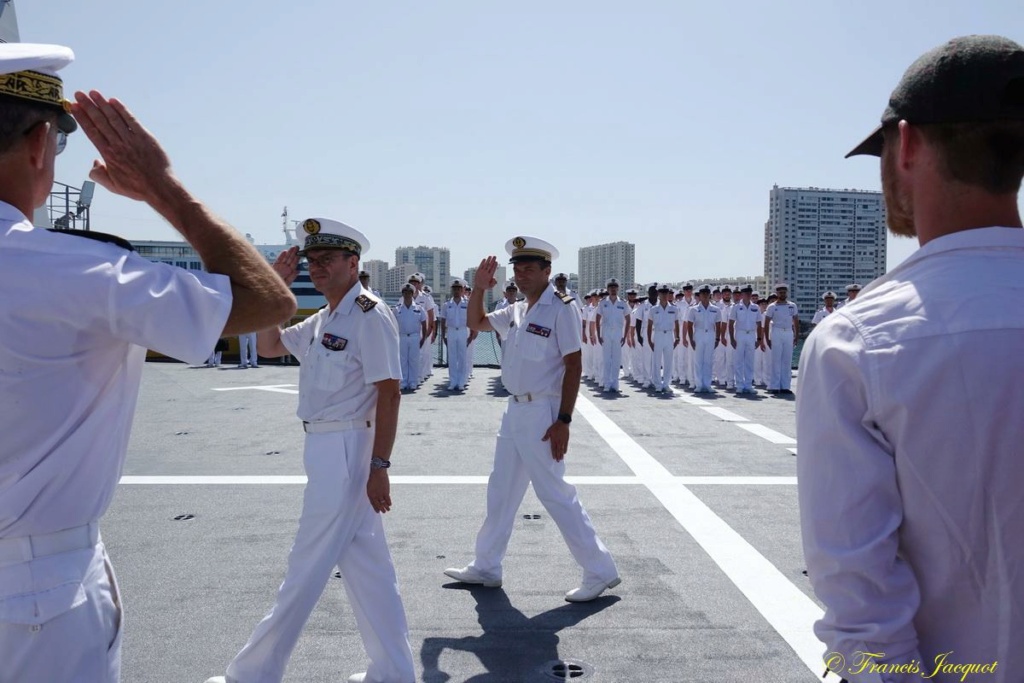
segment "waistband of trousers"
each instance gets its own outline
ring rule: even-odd
[[[0,564],[7,564],[25,562],[35,559],[72,551],[91,548],[95,546],[99,539],[99,525],[96,520],[87,524],[51,533],[9,538],[0,538]]]
[[[372,420],[350,420],[348,421],[327,421],[311,422],[303,421],[303,428],[306,433],[325,433],[345,431],[360,429],[367,429],[372,427]]]
[[[528,392],[528,393],[516,395],[514,394],[509,396],[509,403],[528,403],[541,400],[548,400],[560,398],[553,394],[549,394],[534,392]]]

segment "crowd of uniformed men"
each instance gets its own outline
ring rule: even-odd
[[[609,277],[604,288],[594,289],[582,295],[567,288],[568,276],[558,272],[552,281],[558,293],[572,295],[580,318],[583,345],[584,379],[596,383],[605,393],[620,393],[619,383],[622,378],[659,393],[668,393],[672,384],[700,393],[713,392],[715,387],[752,395],[759,386],[774,395],[791,395],[791,369],[794,344],[801,336],[797,305],[788,299],[789,285],[780,282],[767,298],[748,285],[741,287],[684,284],[679,290],[659,283],[628,288],[621,298],[619,280]],[[403,301],[393,308],[400,326],[404,390],[414,390],[433,373],[431,345],[439,336],[447,349],[450,391],[464,391],[471,375],[477,333],[467,328],[466,311],[471,287],[459,277],[451,282],[451,295],[438,307],[421,273],[415,273],[402,289]],[[846,287],[847,298],[837,303],[837,295],[829,290],[822,295],[823,306],[813,315],[812,326],[857,296],[861,285],[854,283]],[[493,310],[500,310],[517,301],[520,292],[511,280]]]

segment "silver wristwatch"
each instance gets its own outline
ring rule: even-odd
[[[391,464],[389,460],[385,460],[381,458],[374,456],[371,460],[371,468],[376,469],[386,469],[390,468]]]

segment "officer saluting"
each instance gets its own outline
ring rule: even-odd
[[[483,307],[483,292],[495,285],[496,257],[484,258],[476,272],[467,321],[476,331],[496,331],[506,338],[502,362],[502,382],[511,395],[498,432],[493,469],[488,482],[486,517],[477,537],[474,560],[467,567],[446,569],[444,574],[461,582],[496,587],[502,584],[502,562],[511,534],[515,516],[529,483],[557,525],[576,561],[584,568],[582,586],[566,593],[565,600],[572,602],[590,601],[621,582],[614,561],[598,537],[573,485],[564,482],[565,458],[569,439],[569,425],[579,388],[582,369],[579,321],[570,296],[557,293],[549,283],[551,261],[558,256],[554,246],[534,237],[517,237],[506,243],[517,283],[526,300],[487,315]]]
[[[307,257],[312,284],[326,297],[328,305],[300,323],[286,329],[273,328],[259,331],[258,345],[265,356],[294,355],[300,362],[298,413],[306,433],[303,459],[308,478],[298,529],[275,605],[228,667],[228,681],[281,681],[288,659],[335,566],[340,569],[370,662],[369,671],[351,676],[349,682],[410,683],[415,677],[407,623],[380,514],[392,509],[388,471],[397,426],[401,377],[398,330],[392,311],[357,282],[359,259],[370,243],[359,231],[334,220],[311,218],[302,223],[307,235],[302,252],[286,251],[279,256],[273,267],[288,285],[297,277],[298,256]],[[214,677],[206,683],[223,683],[224,677]]]

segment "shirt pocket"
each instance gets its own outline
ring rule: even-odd
[[[314,387],[319,390],[331,392],[339,390],[352,375],[356,365],[356,360],[350,348],[343,349],[339,351],[330,350],[316,343],[310,350],[314,362],[310,364],[312,372],[311,380]]]
[[[547,358],[549,345],[554,344],[553,337],[546,337],[528,332],[522,327],[519,332],[520,337],[518,345],[524,359],[534,361],[540,361]]]

